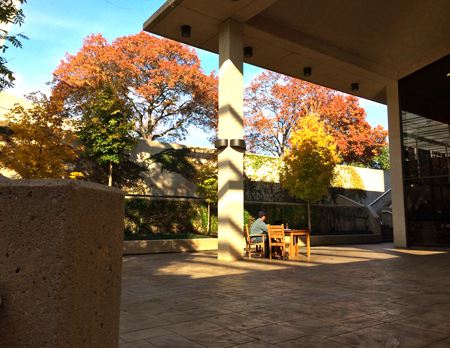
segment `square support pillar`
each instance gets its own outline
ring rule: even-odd
[[[56,180],[0,180],[0,347],[27,347],[31,348],[60,347],[86,347],[107,348],[118,347],[124,216],[124,194],[118,189],[86,182],[60,179]]]
[[[389,146],[390,154],[392,207],[393,219],[394,241],[395,247],[403,248],[407,248],[406,218],[404,196],[404,188],[402,154],[402,140],[401,117],[401,111],[399,97],[398,82],[396,81],[387,86],[388,123],[389,131]]]
[[[218,162],[218,188],[219,192],[218,211],[218,259],[230,261],[243,258],[243,211],[244,207],[243,184],[243,156],[244,152],[242,148],[227,146],[219,149]],[[228,140],[228,146],[231,139],[243,139],[243,49],[242,24],[232,20],[228,20],[220,25],[219,42],[219,139]]]

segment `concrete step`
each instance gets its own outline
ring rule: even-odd
[[[390,226],[385,225],[381,225],[381,229],[382,241],[385,242],[392,242],[394,241],[393,234],[393,228]]]

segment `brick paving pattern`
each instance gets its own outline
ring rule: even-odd
[[[250,259],[234,262],[217,261],[217,252],[203,252],[141,255],[124,257],[121,313],[120,348],[177,347],[259,347],[324,347],[328,348],[353,347],[422,347],[437,348],[450,347],[450,250],[411,250],[395,249],[391,243],[324,247],[313,247],[310,261],[300,254],[294,261]]]

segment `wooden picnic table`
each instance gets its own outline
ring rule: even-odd
[[[299,230],[285,229],[285,236],[289,236],[290,238],[289,251],[289,258],[291,258],[299,254],[298,249],[298,237],[301,236],[306,236],[307,257],[310,258],[310,231],[308,230]]]

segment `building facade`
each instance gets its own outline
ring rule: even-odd
[[[440,246],[450,246],[450,157],[450,54],[433,63],[399,80],[399,95],[401,111],[403,163],[404,169],[405,210],[406,218],[406,232],[409,245]]]
[[[448,214],[449,167],[448,156],[450,112],[450,2],[444,0],[426,1],[419,0],[403,1],[382,0],[373,1],[340,0],[324,2],[313,0],[169,0],[144,23],[144,30],[219,54],[219,178],[219,258],[226,260],[239,258],[234,240],[240,236],[242,227],[242,155],[243,151],[242,108],[242,67],[244,62],[388,105],[393,220],[395,247],[405,247],[419,245],[450,246]]]

